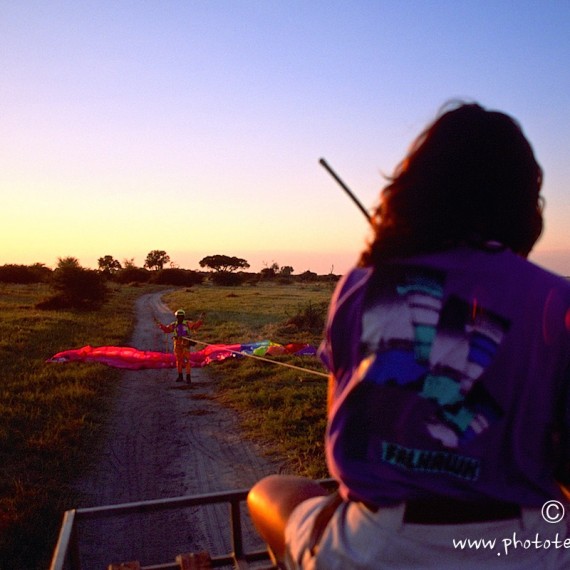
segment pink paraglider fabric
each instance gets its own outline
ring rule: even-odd
[[[46,361],[52,363],[75,362],[98,362],[113,367],[131,370],[173,368],[176,366],[174,354],[170,353],[140,350],[130,347],[105,346],[99,347],[86,346],[81,348],[68,350],[56,354]],[[293,343],[282,345],[268,341],[260,341],[247,344],[220,344],[208,345],[202,350],[191,352],[190,357],[192,367],[202,367],[214,362],[245,355],[264,356],[274,356],[286,354],[305,355],[316,355],[316,348],[309,344]]]

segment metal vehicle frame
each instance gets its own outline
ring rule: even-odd
[[[249,489],[243,489],[226,492],[222,492],[137,502],[105,506],[72,509],[65,512],[59,536],[51,562],[50,570],[81,570],[79,541],[77,525],[80,521],[131,514],[138,514],[225,503],[229,506],[229,523],[231,531],[231,552],[210,558],[210,568],[217,568],[231,565],[237,570],[247,570],[253,562],[267,561],[267,570],[278,568],[274,564],[270,553],[267,549],[245,552],[244,546],[240,504],[246,500]],[[148,566],[141,566],[139,570],[181,570],[185,565],[180,561],[174,561]],[[331,479],[325,479],[318,482],[330,490],[336,487],[336,482]]]

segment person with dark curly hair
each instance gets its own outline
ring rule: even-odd
[[[328,495],[318,483],[297,476],[268,476],[253,487],[247,500],[253,521],[277,561],[286,568],[337,569],[426,568],[570,568],[570,534],[564,512],[567,507],[565,485],[570,484],[570,285],[566,280],[531,263],[527,258],[543,229],[542,170],[519,124],[507,115],[472,103],[449,104],[416,140],[381,193],[379,205],[372,216],[373,234],[356,267],[341,279],[331,302],[321,356],[330,371],[326,455],[331,476],[338,482],[338,492]]]

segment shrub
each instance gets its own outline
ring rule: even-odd
[[[331,283],[335,283],[339,281],[341,277],[340,275],[336,275],[331,273],[324,275],[319,275],[317,280],[319,281],[317,282]]]
[[[200,284],[203,282],[204,278],[202,274],[194,271],[176,268],[172,268],[168,269],[163,269],[156,272],[152,275],[150,280],[152,283],[161,284],[184,286],[190,287],[194,285]]]
[[[298,331],[305,331],[313,333],[319,333],[323,331],[328,307],[328,303],[320,303],[314,304],[310,302],[295,315],[286,321],[286,327],[293,327]]]
[[[100,273],[96,271],[82,268],[77,266],[66,265],[58,267],[53,273],[52,280],[52,286],[57,291],[56,295],[37,305],[37,308],[44,309],[76,308],[91,309],[100,307],[106,299],[108,292],[104,279]]]
[[[260,277],[258,273],[240,272],[239,275],[240,275],[242,280],[242,284],[247,284],[251,286],[255,286],[259,284],[260,280]]]
[[[318,275],[315,273],[309,270],[306,271],[299,275],[299,280],[303,282],[308,282],[315,281],[318,279]]]
[[[224,286],[233,286],[240,285],[244,282],[244,278],[241,274],[226,272],[218,271],[220,272],[214,272],[211,277],[212,281],[215,285]]]
[[[21,284],[36,283],[48,281],[52,270],[38,263],[31,266],[11,264],[4,265],[0,267],[0,282]]]
[[[263,268],[260,272],[260,275],[261,279],[265,279],[269,280],[274,279],[276,275],[276,270],[272,267],[265,267],[267,268]]]
[[[127,266],[117,272],[114,276],[114,280],[119,283],[125,284],[130,283],[145,283],[149,281],[151,276],[151,272],[146,269],[132,266]]]

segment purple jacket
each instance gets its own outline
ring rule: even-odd
[[[570,426],[570,284],[509,251],[486,251],[463,247],[448,251],[395,261],[376,269],[354,269],[341,280],[333,296],[321,356],[336,379],[326,438],[327,461],[332,475],[338,480],[344,497],[383,506],[434,494],[466,500],[495,499],[538,507],[551,498],[562,498],[557,480],[570,480],[566,467],[570,454],[567,442]]]

